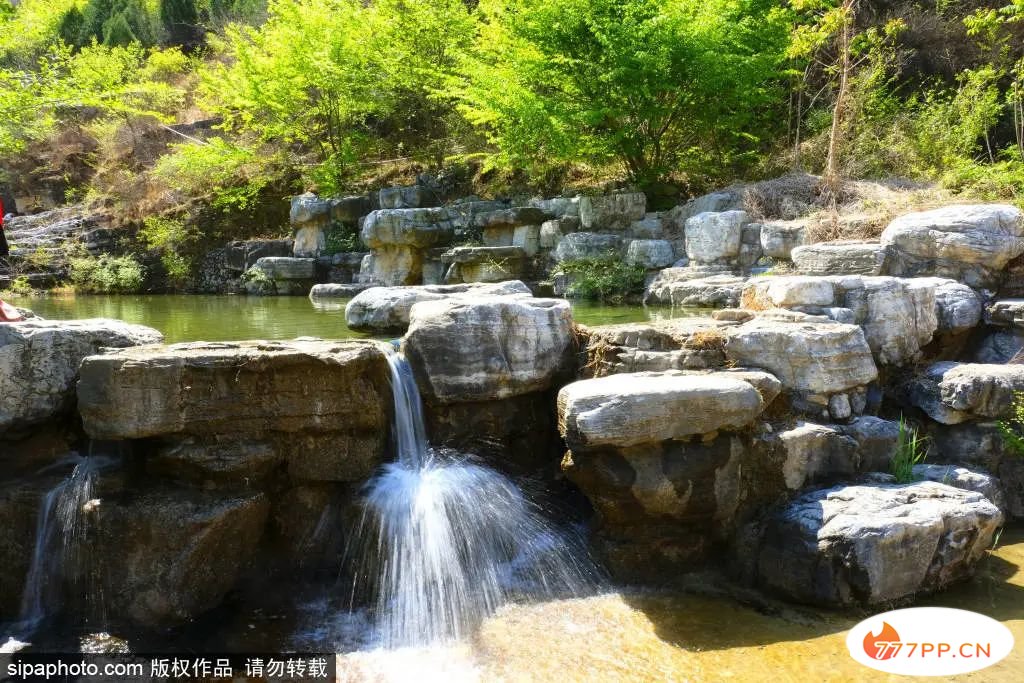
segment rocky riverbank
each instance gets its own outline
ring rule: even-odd
[[[1024,458],[1005,445],[996,422],[1010,417],[1015,394],[1024,391],[1024,365],[1007,363],[1022,332],[1015,267],[1024,249],[1024,219],[1010,206],[953,207],[896,218],[873,246],[817,244],[811,275],[750,274],[738,259],[755,228],[735,210],[697,213],[684,221],[680,237],[690,262],[651,277],[649,292],[730,288],[709,317],[587,328],[575,324],[566,300],[533,296],[521,281],[372,287],[350,301],[345,319],[354,327],[405,333],[400,344],[424,397],[427,427],[433,444],[474,454],[496,468],[546,482],[550,493],[591,512],[592,550],[618,581],[650,585],[672,582],[685,572],[723,565],[734,580],[791,601],[832,606],[872,606],[912,600],[970,576],[1005,522],[1024,519]],[[64,456],[75,447],[111,455],[86,514],[88,533],[100,555],[122,559],[101,569],[111,618],[151,626],[181,624],[214,607],[236,587],[338,570],[359,486],[394,453],[387,437],[393,417],[383,343],[315,341],[160,344],[159,332],[113,321],[35,322],[0,325],[0,437],[7,465],[0,502],[3,618],[15,618],[28,565],[42,493],[59,481]],[[426,274],[435,237],[458,227],[434,223],[437,211],[389,207],[365,224],[380,242],[370,270],[407,283]],[[512,239],[546,211],[577,211],[581,226],[628,227],[647,220],[636,199],[622,197],[472,213],[492,240]],[[927,458],[902,482],[891,475],[893,455],[901,446],[900,418],[929,438]],[[81,578],[82,566],[67,565],[60,580],[71,587]],[[309,225],[303,243],[319,244],[318,231]],[[448,271],[462,275],[465,262],[451,261]],[[807,262],[795,247],[793,269]]]

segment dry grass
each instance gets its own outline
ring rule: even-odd
[[[724,351],[726,342],[726,337],[720,330],[712,328],[713,329],[700,330],[695,332],[689,336],[685,343],[686,348],[701,351]]]

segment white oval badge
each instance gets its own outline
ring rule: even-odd
[[[981,670],[1004,659],[1013,649],[1014,637],[1005,625],[984,615],[965,610],[935,607],[922,607],[890,611],[866,619],[855,626],[847,635],[847,646],[853,659],[866,666],[886,673],[922,676],[956,675]]]

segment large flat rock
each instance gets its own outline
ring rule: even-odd
[[[270,459],[286,462],[293,478],[330,481],[356,481],[370,474],[383,457],[391,398],[387,363],[381,346],[374,342],[295,341],[265,342],[197,343],[142,347],[89,358],[83,361],[78,390],[79,409],[86,433],[96,439],[138,439],[160,437],[164,443],[182,445],[167,456],[184,470],[194,470],[197,463],[246,459],[252,462],[237,464],[242,468]]]
[[[363,242],[372,249],[396,245],[424,249],[449,243],[454,236],[454,226],[447,210],[443,208],[396,208],[373,211],[364,220],[361,235]]]
[[[889,273],[895,275],[934,275],[956,279],[976,288],[993,288],[999,284],[1001,271],[1015,258],[1024,253],[1024,221],[1019,210],[1011,205],[983,204],[955,206],[905,215],[892,221],[882,234],[881,244],[890,248],[891,263],[887,265]]]
[[[0,324],[0,437],[9,430],[23,428],[49,420],[68,408],[74,397],[74,384],[82,359],[101,352],[104,348],[118,348],[162,342],[163,334],[151,328],[107,319],[56,321],[34,319],[23,322]]]
[[[428,399],[443,403],[504,399],[549,388],[554,377],[571,363],[573,338],[571,309],[565,300],[493,296],[489,297],[451,299],[417,303],[411,308],[409,329],[403,341],[403,348],[416,373],[421,390]]]
[[[756,581],[759,586],[798,601],[824,605],[878,605],[943,588],[970,575],[992,541],[1004,517],[998,508],[981,494],[933,482],[911,484],[843,486],[804,493],[772,515],[764,525],[757,548],[741,547],[739,553],[756,552]]]
[[[434,285],[399,287],[375,287],[359,293],[347,305],[345,311],[346,323],[351,329],[384,332],[402,332],[408,327],[410,310],[414,304],[425,301],[434,301],[452,298],[465,298],[510,295],[531,297],[530,289],[521,281],[513,280],[495,284],[476,284]]]
[[[645,295],[645,303],[687,307],[714,308],[734,307],[738,305],[746,283],[746,278],[729,274],[714,275],[703,277],[689,268],[669,268],[659,272],[648,286]]]
[[[886,249],[879,242],[863,241],[841,241],[798,246],[792,249],[790,256],[797,271],[809,275],[837,275],[856,274],[872,276],[881,274],[885,259]]]
[[[625,447],[712,432],[722,429],[740,429],[749,424],[764,410],[765,401],[752,383],[726,373],[699,375],[668,373],[636,373],[616,375],[571,383],[559,391],[558,404],[560,430],[570,449],[583,449],[601,446]]]

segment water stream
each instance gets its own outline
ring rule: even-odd
[[[383,468],[365,487],[364,510],[357,534],[360,543],[356,587],[372,595],[377,641],[385,647],[424,645],[463,638],[502,605],[518,597],[542,598],[579,595],[595,587],[597,574],[579,537],[550,523],[541,508],[510,479],[469,456],[428,446],[420,396],[408,362],[394,350],[389,355],[395,408],[394,435],[397,460]]]

